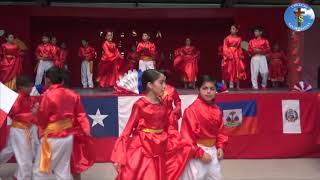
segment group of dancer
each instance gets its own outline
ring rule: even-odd
[[[209,76],[201,76],[196,83],[199,93],[198,97],[185,111],[182,116],[181,107],[181,101],[174,87],[166,84],[166,77],[163,73],[153,69],[149,69],[143,72],[142,78],[144,91],[144,96],[134,103],[129,119],[124,130],[115,143],[111,158],[118,173],[117,179],[144,179],[165,180],[184,179],[188,180],[203,179],[221,179],[219,160],[223,158],[223,150],[228,138],[223,132],[224,126],[220,109],[215,103],[215,80]],[[64,86],[66,77],[65,70],[57,67],[52,67],[45,72],[45,89],[41,96],[30,96],[33,85],[32,79],[27,76],[18,76],[16,82],[19,95],[8,116],[12,119],[12,123],[5,147],[0,150],[0,164],[5,163],[14,155],[18,165],[14,177],[19,180],[39,179],[45,180],[52,174],[58,179],[64,180],[73,179],[80,179],[80,173],[92,166],[94,161],[93,152],[89,152],[88,145],[91,139],[89,122],[80,100],[80,95]],[[178,118],[183,117],[181,131],[178,130]],[[2,130],[1,136],[5,135]]]
[[[219,54],[222,56],[222,61],[221,66],[223,82],[230,87],[240,89],[240,81],[247,78],[244,59],[247,55],[251,57],[250,65],[252,88],[256,90],[259,88],[257,81],[259,73],[262,78],[261,88],[266,89],[268,79],[272,81],[274,88],[285,80],[286,72],[286,58],[284,54],[280,49],[276,42],[271,51],[269,41],[263,37],[263,28],[257,26],[254,30],[254,38],[250,40],[246,53],[241,46],[242,40],[238,34],[239,30],[239,26],[233,24],[230,29],[230,34],[225,38]],[[90,45],[88,40],[83,39],[78,55],[81,60],[81,81],[83,88],[93,88],[96,81],[99,87],[113,87],[122,75],[129,70],[137,69],[143,71],[150,69],[157,69],[158,52],[155,43],[151,42],[149,33],[142,33],[142,39],[140,43],[133,45],[130,52],[126,53],[125,57],[121,54],[115,42],[113,42],[113,31],[107,30],[104,34],[105,41],[103,42],[101,60],[98,62],[97,71],[92,70],[94,62],[97,58],[97,51]],[[37,60],[35,85],[43,84],[43,77],[45,72],[51,67],[67,68],[68,51],[63,41],[59,47],[57,44],[57,38],[44,35],[42,37],[42,43],[37,46],[35,53]],[[199,72],[200,50],[192,45],[191,38],[186,38],[185,43],[182,47],[176,49],[174,53],[173,68],[184,83],[184,88],[195,88],[195,84]],[[0,81],[13,88],[16,76],[21,73],[22,67],[23,52],[14,42],[14,34],[8,34],[6,38],[7,42],[2,44],[0,52],[1,57],[0,66]],[[93,72],[98,73],[93,76]]]
[[[286,58],[283,52],[279,49],[279,45],[275,43],[272,50],[270,48],[269,41],[262,37],[263,33],[263,28],[258,26],[253,29],[253,32],[255,37],[249,41],[247,52],[251,59],[250,63],[251,77],[252,88],[255,90],[260,89],[257,81],[259,73],[262,79],[261,88],[266,90],[268,78],[273,82],[272,87],[278,87],[279,83],[285,81],[286,71]],[[242,38],[237,35],[240,27],[236,25],[232,25],[230,29],[230,35],[225,38],[224,41],[221,54],[223,58],[222,63],[222,78],[225,83],[229,84],[229,88],[234,88],[234,84],[236,84],[236,88],[240,90],[240,80],[244,80],[247,78],[244,60],[245,57],[243,49],[241,47]]]
[[[66,76],[66,72],[62,69],[56,67],[52,67],[45,72],[45,90],[41,96],[31,96],[35,92],[32,92],[34,85],[32,78],[22,75],[17,77],[16,84],[18,93],[18,97],[8,115],[12,122],[8,135],[5,130],[6,124],[1,127],[1,136],[6,138],[5,146],[0,152],[0,164],[6,163],[14,155],[18,165],[14,176],[17,180],[43,179],[42,180],[48,179],[49,175],[53,172],[57,179],[65,180],[72,179],[80,179],[80,173],[86,170],[94,164],[94,154],[90,153],[88,146],[91,142],[90,127],[89,121],[80,100],[80,95],[64,87]]]
[[[113,41],[113,32],[108,30],[104,33],[105,37],[102,47],[102,55],[98,65],[98,69],[96,77],[96,81],[99,87],[113,87],[118,79],[122,75],[131,69],[136,69],[137,64],[139,64],[139,70],[143,71],[149,69],[155,69],[155,56],[156,52],[155,48],[155,44],[149,41],[150,37],[149,33],[143,33],[141,42],[133,49],[132,53],[129,52],[126,57],[128,61],[125,61],[117,46]],[[49,38],[47,35],[43,35],[42,40],[42,44],[38,45],[36,51],[36,55],[38,62],[36,80],[35,84],[37,85],[42,83],[43,75],[50,67],[56,66],[62,68],[67,68],[63,65],[66,64],[67,55],[65,48],[57,46],[55,42],[56,38],[54,37]],[[89,43],[89,41],[85,39],[81,41],[82,45],[79,49],[78,56],[82,60],[81,67],[81,81],[83,88],[93,88],[95,84],[93,78],[93,64],[97,57],[97,52]],[[64,55],[60,55],[62,51]]]
[[[162,73],[153,69],[144,71],[142,78],[144,89],[144,97],[140,98],[134,105],[129,119],[124,130],[116,142],[112,154],[111,159],[114,163],[118,173],[117,179],[155,179],[160,180],[171,179],[169,180],[180,179],[186,180],[209,179],[216,180],[221,179],[219,160],[223,158],[223,150],[228,138],[223,132],[224,124],[221,111],[214,101],[216,92],[215,85],[215,80],[209,76],[201,76],[196,83],[199,93],[198,98],[187,108],[183,114],[181,131],[178,130],[178,120],[181,116],[181,101],[175,90],[170,86],[166,85],[166,76]],[[176,105],[173,109],[173,103]]]

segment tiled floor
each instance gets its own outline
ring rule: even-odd
[[[269,159],[267,160],[226,160],[222,161],[222,172],[225,180],[320,180],[320,159]],[[113,180],[116,174],[113,167],[111,163],[100,163],[95,165],[82,175],[82,180]],[[4,180],[11,180],[8,176],[12,176],[16,165],[14,164],[5,164],[0,166],[0,177]],[[55,178],[51,178],[50,180]]]

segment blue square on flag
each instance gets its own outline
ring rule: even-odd
[[[91,129],[91,133],[93,137],[117,137],[118,135],[118,98],[116,97],[82,97],[81,99],[89,120],[90,121]]]

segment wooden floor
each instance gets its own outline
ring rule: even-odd
[[[320,180],[320,159],[270,159],[266,160],[222,160],[222,171],[224,180]],[[95,165],[82,175],[82,180],[113,180],[116,174],[111,163],[100,163]],[[5,164],[0,166],[0,177],[4,180],[11,180],[10,176],[12,176],[16,165],[14,164]],[[47,180],[50,180],[55,178],[51,178]]]

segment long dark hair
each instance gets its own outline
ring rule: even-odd
[[[208,75],[204,75],[200,76],[196,83],[196,86],[199,90],[203,84],[207,82],[212,82],[214,85],[216,81],[212,76]]]
[[[255,33],[253,32],[257,30],[263,33],[261,34],[264,34],[264,27],[260,25],[257,25],[252,28],[252,32]]]
[[[52,67],[45,73],[45,77],[46,77],[50,80],[52,84],[61,84],[63,82],[64,78],[63,70],[57,67]]]
[[[232,24],[230,27],[234,26],[239,32],[240,29],[240,25],[236,24]]]
[[[17,77],[16,82],[17,89],[19,89],[23,87],[32,87],[34,83],[33,80],[34,79],[27,75],[21,75]]]
[[[147,91],[147,85],[149,82],[152,83],[156,81],[156,80],[163,74],[158,71],[153,69],[149,69],[149,70],[144,71],[142,75],[142,83],[144,92],[146,89]]]

